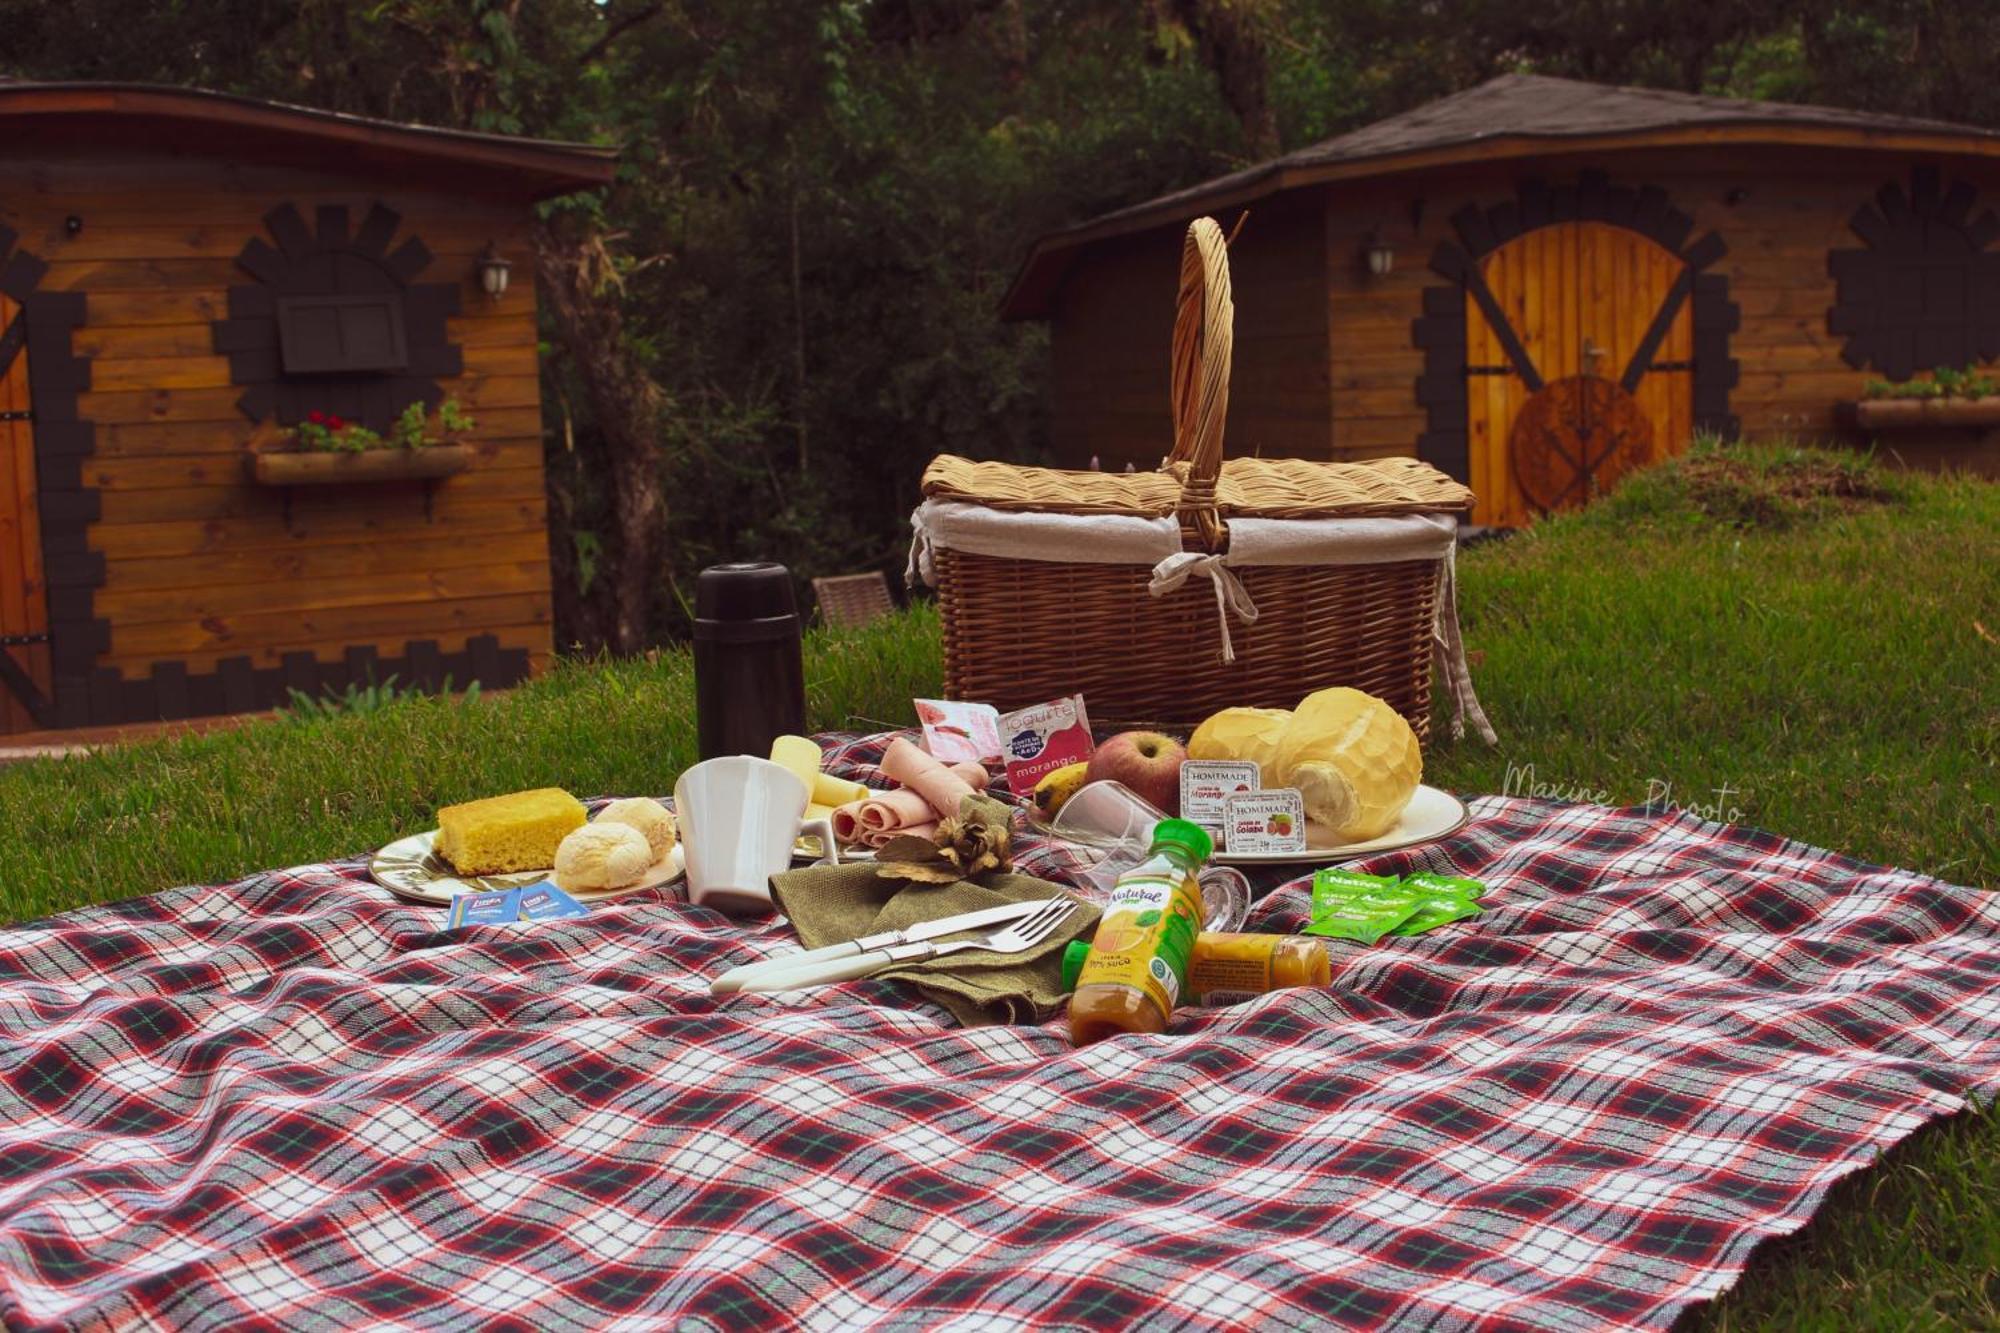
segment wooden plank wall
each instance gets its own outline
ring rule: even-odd
[[[1172,445],[1169,375],[1171,333],[1184,227],[1175,226],[1092,246],[1079,258],[1059,293],[1052,331],[1055,449],[1063,466],[1082,466],[1095,454],[1107,470],[1156,467]],[[1286,199],[1256,206],[1230,252],[1236,314],[1230,409],[1224,436],[1227,455],[1325,456],[1329,407],[1319,208],[1313,199]],[[1236,225],[1236,209],[1217,218],[1226,232]]]
[[[1527,164],[1463,168],[1386,181],[1325,187],[1333,452],[1344,459],[1411,454],[1426,421],[1413,389],[1424,359],[1410,339],[1409,323],[1421,313],[1422,290],[1443,281],[1426,268],[1432,249],[1452,234],[1448,217],[1468,202],[1489,205],[1510,198],[1523,178],[1565,184],[1589,167],[1604,170],[1616,186],[1660,185],[1695,221],[1694,237],[1717,230],[1730,253],[1706,271],[1725,275],[1743,321],[1730,346],[1741,372],[1731,403],[1747,436],[1822,439],[1843,437],[1834,404],[1856,396],[1875,371],[1854,371],[1841,360],[1842,339],[1828,333],[1825,319],[1836,289],[1827,269],[1827,252],[1859,245],[1846,220],[1888,180],[1903,181],[1920,161],[1938,166],[1947,182],[1961,177],[1979,189],[1979,208],[2000,208],[2000,171],[1988,166],[1895,154],[1790,149],[1696,154],[1681,150],[1635,150],[1616,155],[1552,156]],[[1376,227],[1384,227],[1396,248],[1396,269],[1386,280],[1370,277],[1358,259]],[[1421,226],[1409,225],[1411,203],[1423,200]]]
[[[89,543],[106,557],[106,583],[96,592],[95,613],[111,621],[110,652],[98,660],[134,679],[164,660],[206,673],[221,659],[248,654],[256,668],[275,667],[300,650],[332,663],[360,644],[397,658],[408,640],[435,639],[448,654],[483,633],[545,665],[553,648],[534,302],[525,203],[432,194],[406,184],[358,182],[289,170],[141,159],[79,159],[11,164],[0,218],[51,265],[42,289],[87,292],[89,317],[74,343],[92,362],[92,388],[79,399],[80,416],[96,423],[96,455],[85,462],[85,484],[100,491],[101,515]],[[420,484],[295,490],[288,520],[280,491],[245,484],[242,457],[257,429],[239,413],[226,359],[211,350],[210,321],[226,315],[227,287],[248,281],[233,260],[270,208],[290,200],[310,219],[317,204],[344,204],[357,221],[375,199],[402,213],[401,237],[418,235],[436,256],[418,281],[461,281],[463,314],[450,322],[450,338],[464,349],[464,376],[439,382],[477,417],[475,466],[438,486],[429,514]],[[490,240],[514,263],[514,284],[497,303],[478,290],[474,259]]]

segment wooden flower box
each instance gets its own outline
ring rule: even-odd
[[[1899,398],[1862,399],[1848,404],[1848,411],[1857,427],[1873,430],[1940,428],[1980,429],[2000,426],[2000,397],[1978,398]]]
[[[390,448],[348,452],[282,450],[249,453],[245,462],[252,480],[261,485],[280,487],[327,485],[439,479],[467,469],[474,455],[473,447],[465,444],[441,444],[418,449]]]

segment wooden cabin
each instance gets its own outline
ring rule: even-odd
[[[2000,358],[2000,141],[1996,132],[1930,121],[1513,75],[1272,161],[1047,235],[1034,246],[1003,307],[1007,318],[1051,321],[1056,449],[1063,466],[1155,467],[1170,443],[1166,369],[1182,230],[1193,216],[1214,214],[1227,230],[1249,213],[1230,255],[1237,314],[1228,452],[1332,459],[1419,456],[1469,484],[1479,497],[1474,522],[1511,525],[1584,500],[1629,467],[1682,451],[1695,433],[1860,441],[1871,435],[1864,386]],[[1881,438],[1897,454],[2000,472],[1998,402],[1966,406],[1970,424]]]
[[[550,659],[552,636],[530,214],[533,201],[606,183],[614,167],[609,150],[391,124],[191,90],[111,85],[0,83],[0,543],[0,733],[266,709],[289,698],[390,679],[411,687],[508,685]],[[314,411],[383,431],[414,402],[434,410],[449,398],[475,419],[462,447],[415,461],[368,455],[362,478],[260,477],[258,458],[294,446],[289,431]],[[464,470],[436,476],[447,457]]]

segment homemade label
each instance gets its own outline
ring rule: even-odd
[[[1203,907],[1196,878],[1164,865],[1156,875],[1135,871],[1120,880],[1111,892],[1077,981],[1078,991],[1095,984],[1123,985],[1140,991],[1164,1018],[1170,1016],[1187,983],[1188,970]]]
[[[1181,817],[1213,830],[1222,830],[1226,816],[1225,803],[1231,795],[1258,791],[1260,783],[1260,765],[1253,761],[1189,760],[1182,764],[1180,772]]]
[[[1001,754],[999,713],[992,705],[960,701],[916,699],[914,703],[923,736],[923,748],[946,765],[958,762],[987,763]]]
[[[1000,715],[999,734],[1008,788],[1017,796],[1029,796],[1041,778],[1059,768],[1089,759],[1094,748],[1083,698],[1080,694]]]
[[[1301,853],[1306,850],[1306,824],[1302,794],[1296,789],[1282,788],[1229,795],[1225,800],[1224,845],[1230,855]]]

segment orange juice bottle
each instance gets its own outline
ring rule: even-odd
[[[1270,934],[1247,934],[1204,931],[1197,935],[1190,960],[1184,999],[1206,1006],[1232,1005],[1278,989],[1326,986],[1330,981],[1330,960],[1323,942],[1313,937]],[[1068,946],[1062,961],[1064,990],[1072,990],[1090,951],[1089,944],[1079,939]]]
[[[1154,828],[1148,857],[1119,878],[1104,909],[1070,1003],[1069,1017],[1073,1043],[1080,1046],[1121,1032],[1162,1032],[1187,983],[1189,962],[1202,919],[1203,905],[1197,875],[1213,849],[1210,837],[1198,824],[1167,818]]]

